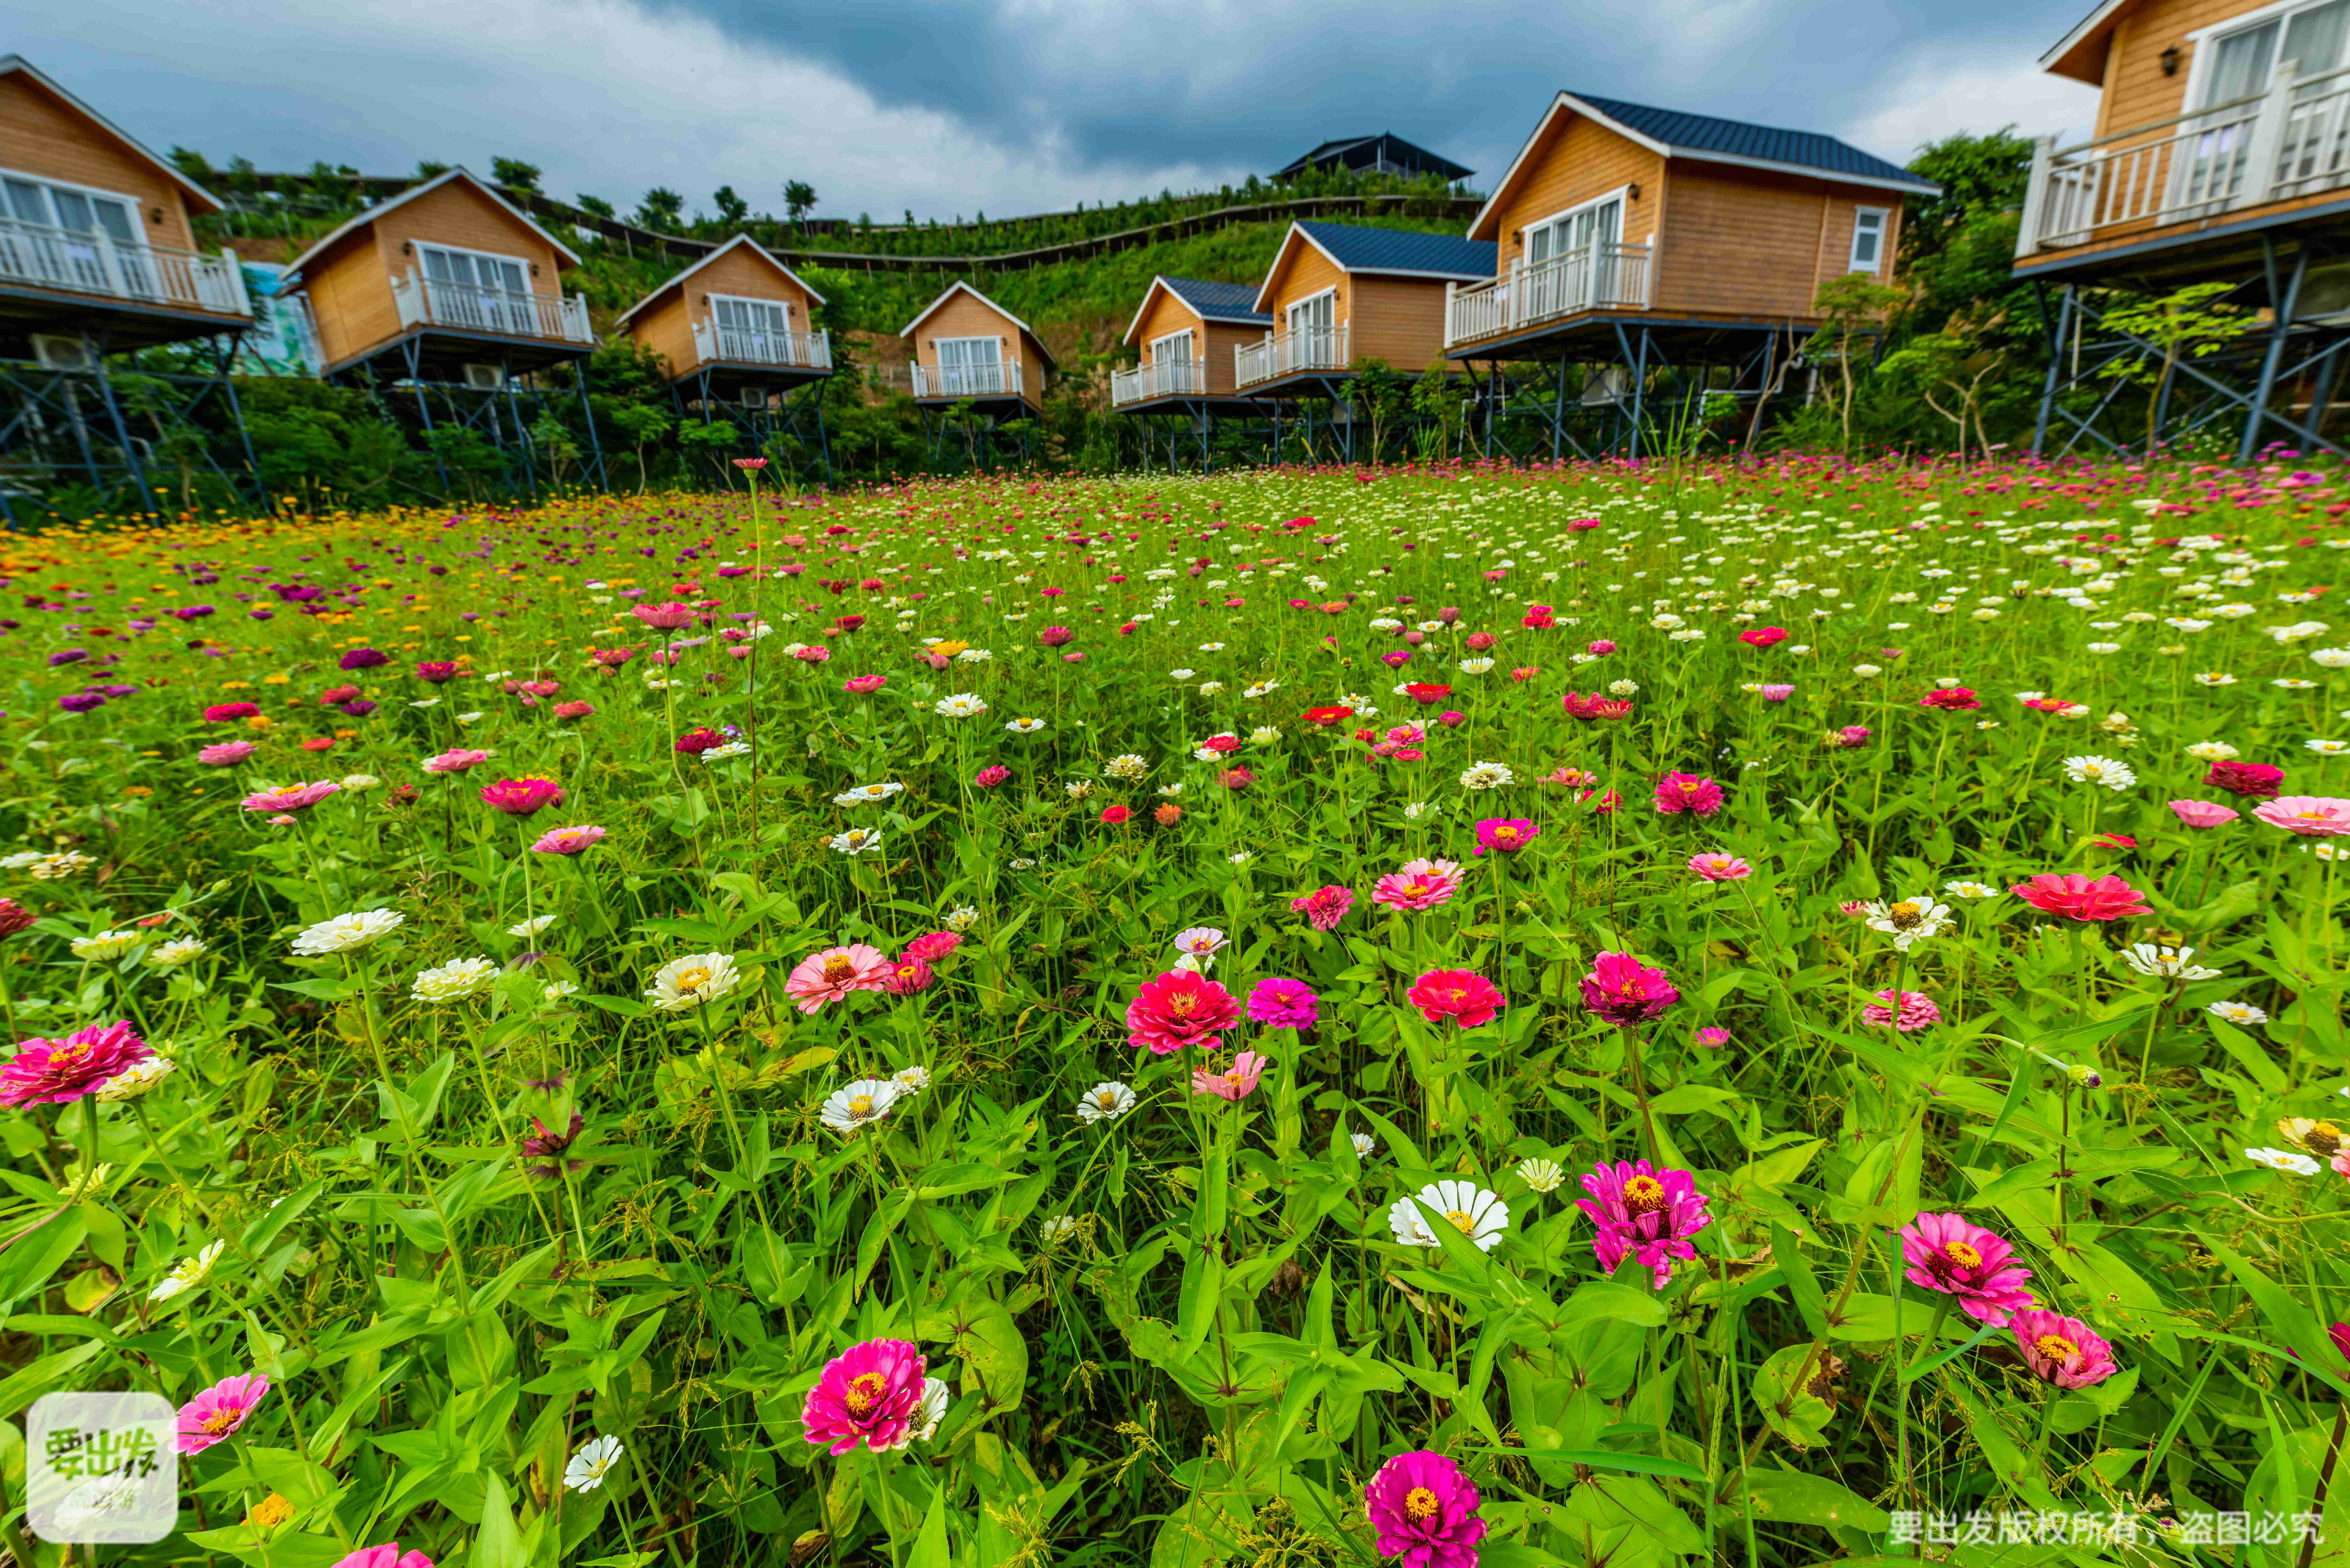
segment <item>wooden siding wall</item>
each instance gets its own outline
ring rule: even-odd
[[[1206,337],[1203,324],[1194,310],[1169,290],[1154,287],[1154,295],[1149,307],[1140,321],[1140,330],[1135,335],[1142,365],[1155,364],[1152,344],[1156,338],[1189,328],[1195,332],[1195,352],[1204,353]]]
[[[1351,278],[1317,248],[1301,237],[1285,246],[1284,260],[1275,263],[1278,269],[1268,308],[1273,319],[1271,330],[1276,334],[1286,330],[1286,311],[1290,305],[1336,286],[1335,322],[1345,323],[1350,319]]]
[[[0,78],[0,166],[21,173],[106,191],[136,200],[148,244],[182,251],[197,249],[182,187],[147,161],[19,70]]]
[[[1236,349],[1243,345],[1263,341],[1263,327],[1211,322],[1206,325],[1201,352],[1206,365],[1206,390],[1212,395],[1230,395],[1236,391]]]
[[[1444,283],[1438,281],[1368,276],[1354,277],[1348,353],[1351,359],[1378,358],[1400,374],[1416,376],[1430,367],[1444,365]]]
[[[712,318],[708,296],[713,294],[780,302],[786,306],[793,333],[807,333],[813,326],[809,297],[785,273],[745,247],[738,247],[686,280],[681,287],[671,286],[656,304],[637,315],[628,323],[630,337],[664,358],[672,378],[687,374],[699,365],[693,333],[694,326]]]
[[[398,337],[400,329],[391,280],[415,273],[421,265],[414,254],[402,254],[402,245],[421,242],[515,257],[529,265],[528,286],[538,295],[560,294],[560,272],[569,264],[523,221],[463,181],[454,181],[359,227],[304,269],[302,290],[308,297],[326,363],[333,366]]]
[[[1900,193],[1827,183],[1790,175],[1681,159],[1670,165],[1665,222],[1651,284],[1651,308],[1660,313],[1741,318],[1810,317],[1819,286],[1847,270],[1856,210],[1864,205],[1890,211],[1876,277],[1889,279],[1902,203]]]
[[[1640,194],[1627,202],[1623,229],[1623,243],[1640,245],[1658,231],[1665,195],[1664,160],[1638,143],[1569,111],[1557,116],[1519,174],[1518,182],[1491,218],[1491,237],[1497,239],[1499,264],[1504,270],[1523,254],[1523,229],[1625,185],[1638,185]]]
[[[939,363],[935,342],[939,337],[993,337],[1001,339],[1004,359],[1020,364],[1023,400],[1040,407],[1045,368],[1035,344],[1012,320],[967,292],[962,292],[921,323],[915,334],[914,351],[920,365],[935,369]]]

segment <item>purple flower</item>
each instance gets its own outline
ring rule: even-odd
[[[50,668],[58,668],[86,659],[88,656],[86,650],[78,649],[69,649],[57,651],[48,656],[47,663]]]
[[[1252,1021],[1268,1027],[1301,1030],[1311,1026],[1318,1021],[1318,1000],[1315,992],[1302,981],[1284,978],[1268,978],[1258,982],[1248,997],[1247,1009]]]
[[[1408,1568],[1477,1568],[1479,1543],[1488,1526],[1479,1515],[1479,1491],[1453,1459],[1430,1450],[1412,1450],[1387,1460],[1364,1490],[1379,1555],[1401,1560]]]
[[[339,670],[349,671],[380,667],[390,662],[389,655],[369,647],[362,647],[346,651],[338,661]]]
[[[78,713],[89,711],[105,704],[106,699],[101,693],[95,691],[80,691],[60,696],[57,700],[58,707],[66,711]]]
[[[1689,1238],[1711,1225],[1707,1195],[1697,1192],[1691,1172],[1670,1168],[1659,1172],[1645,1159],[1631,1163],[1600,1164],[1581,1181],[1591,1197],[1575,1203],[1598,1227],[1592,1247],[1601,1268],[1610,1274],[1628,1256],[1651,1268],[1656,1287],[1661,1290],[1670,1277],[1674,1260],[1693,1260],[1696,1251]]]

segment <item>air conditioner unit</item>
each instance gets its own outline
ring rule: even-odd
[[[91,371],[99,369],[99,358],[84,337],[60,334],[33,334],[31,340],[37,362],[45,368],[53,369]]]
[[[1579,401],[1584,407],[1619,404],[1627,396],[1630,386],[1630,374],[1625,368],[1617,366],[1606,368],[1588,377],[1581,391]]]
[[[745,388],[742,393],[742,404],[747,409],[763,411],[768,404],[768,393],[764,388]]]
[[[465,387],[474,389],[494,390],[501,389],[504,385],[505,378],[500,367],[479,363],[466,363],[463,368]]]

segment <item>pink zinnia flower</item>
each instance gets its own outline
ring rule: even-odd
[[[847,678],[844,682],[844,691],[850,695],[865,695],[880,690],[887,682],[888,677],[884,675],[863,675]]]
[[[834,1456],[848,1452],[862,1445],[878,1453],[903,1447],[910,1441],[912,1418],[920,1412],[927,1361],[914,1344],[899,1339],[874,1339],[856,1345],[826,1365],[803,1405],[802,1420],[806,1441],[826,1446]]]
[[[1325,932],[1334,929],[1350,910],[1355,898],[1351,889],[1341,885],[1326,885],[1310,893],[1292,900],[1289,906],[1293,911],[1305,914],[1313,929]]]
[[[641,622],[650,628],[662,630],[674,630],[689,626],[694,621],[696,612],[687,604],[673,601],[657,605],[638,605],[631,607],[632,614]]]
[[[1401,1559],[1406,1568],[1477,1568],[1478,1546],[1489,1527],[1479,1514],[1480,1492],[1454,1460],[1432,1450],[1413,1450],[1395,1456],[1384,1464],[1365,1489],[1366,1505],[1375,1531],[1376,1548],[1382,1557]]]
[[[1943,1021],[1938,1007],[1926,994],[1907,991],[1900,992],[1897,1006],[1895,992],[1887,991],[1875,993],[1880,1005],[1864,1005],[1863,1019],[1866,1024],[1881,1027],[1889,1025],[1902,1033],[1915,1032]]]
[[[928,989],[934,980],[934,972],[923,960],[908,954],[892,966],[882,988],[889,994],[900,996],[913,994]]]
[[[1492,981],[1465,970],[1434,970],[1422,973],[1407,992],[1407,999],[1430,1023],[1451,1021],[1466,1029],[1485,1024],[1507,1005],[1505,995]]]
[[[2278,795],[2283,774],[2282,769],[2272,765],[2224,760],[2213,763],[2203,782],[2208,786],[2221,788],[2249,797],[2272,799]]]
[[[1982,706],[1980,699],[1972,690],[1963,687],[1939,688],[1929,692],[1920,700],[1920,706],[1939,711],[1975,711]]]
[[[717,732],[703,725],[691,730],[680,736],[673,743],[673,752],[690,755],[696,755],[726,743],[726,737]]]
[[[1786,639],[1790,634],[1785,628],[1773,626],[1746,629],[1740,634],[1740,640],[1751,646],[1758,648],[1768,648]]]
[[[260,710],[255,703],[240,701],[209,706],[203,710],[203,717],[207,722],[221,722],[252,718],[259,714]]]
[[[1459,864],[1446,860],[1418,858],[1406,863],[1399,871],[1383,876],[1374,884],[1373,901],[1399,910],[1425,910],[1449,902],[1458,887]]]
[[[252,742],[239,740],[205,746],[197,753],[198,762],[210,766],[231,766],[241,763],[252,755],[256,748]]]
[[[1011,776],[1008,768],[993,764],[983,768],[974,774],[972,782],[978,787],[992,788],[1003,783]]]
[[[2062,1388],[2078,1388],[2100,1382],[2118,1370],[2108,1343],[2079,1320],[2044,1310],[2017,1311],[2008,1323],[2027,1366],[2034,1375]]]
[[[577,856],[607,836],[607,830],[593,825],[582,825],[549,830],[530,846],[533,852],[569,856]]]
[[[907,944],[906,952],[907,957],[920,959],[927,963],[933,963],[955,950],[964,940],[961,934],[949,931],[935,931],[917,938]]]
[[[332,1568],[434,1568],[433,1562],[421,1552],[413,1550],[401,1553],[397,1541],[355,1552],[338,1561]]]
[[[1209,1051],[1222,1046],[1221,1032],[1238,1023],[1242,1013],[1237,1001],[1221,985],[1190,970],[1165,971],[1144,984],[1128,1006],[1126,1015],[1130,1045],[1164,1055],[1195,1044]]]
[[[1212,1096],[1235,1103],[1255,1090],[1268,1058],[1255,1053],[1242,1051],[1236,1054],[1230,1069],[1222,1071],[1195,1069],[1191,1075],[1193,1094]]]
[[[1591,1196],[1575,1204],[1596,1223],[1594,1252],[1603,1270],[1611,1274],[1627,1256],[1652,1269],[1655,1286],[1660,1290],[1669,1281],[1674,1260],[1693,1260],[1696,1251],[1689,1239],[1711,1225],[1710,1197],[1696,1190],[1692,1173],[1680,1169],[1655,1170],[1646,1158],[1632,1163],[1599,1164],[1581,1182]]]
[[[1253,988],[1246,1005],[1250,1018],[1261,1025],[1298,1030],[1313,1026],[1318,1020],[1318,997],[1303,981],[1277,977],[1262,980]]]
[[[1582,978],[1582,995],[1586,1007],[1619,1028],[1653,1020],[1680,999],[1662,971],[1645,967],[1632,955],[1613,951],[1596,954],[1592,970]]]
[[[1724,797],[1721,786],[1708,777],[1674,772],[1668,773],[1656,787],[1654,798],[1657,811],[1668,815],[1691,813],[1702,816],[1710,816],[1721,811]]]
[[[2268,801],[2255,807],[2251,815],[2260,821],[2299,836],[2326,837],[2350,834],[2350,800],[2294,794]]]
[[[341,786],[336,782],[321,782],[294,784],[278,790],[258,793],[244,797],[242,804],[244,810],[275,814],[288,814],[306,810],[338,792]]]
[[[1791,698],[1795,689],[1792,683],[1764,683],[1760,688],[1759,693],[1764,701],[1772,702],[1783,702]]]
[[[503,813],[515,815],[530,815],[549,805],[562,804],[566,792],[553,782],[543,778],[503,779],[484,788],[480,795],[484,803]]]
[[[270,1389],[269,1381],[257,1376],[244,1375],[228,1377],[202,1392],[179,1409],[175,1446],[180,1453],[192,1455],[203,1451],[234,1433]]]
[[[784,988],[804,1014],[812,1014],[827,1004],[842,999],[854,992],[883,990],[894,969],[883,954],[870,945],[858,943],[827,949],[805,958],[791,971]]]
[[[2012,1248],[2002,1239],[1956,1213],[1922,1214],[1898,1232],[1909,1281],[1954,1298],[1960,1309],[1981,1322],[2006,1326],[2013,1314],[2030,1309],[2034,1302],[2031,1292],[2022,1287],[2031,1272],[2012,1262]]]
[[[15,1056],[0,1066],[0,1106],[14,1107],[43,1103],[63,1104],[78,1100],[153,1054],[127,1021],[110,1024],[88,1026],[61,1040],[30,1038],[22,1043]]]
[[[422,770],[432,774],[446,774],[462,773],[490,759],[488,751],[468,749],[460,746],[421,760]]]
[[[1694,1041],[1700,1046],[1710,1049],[1717,1049],[1728,1046],[1732,1037],[1729,1030],[1717,1026],[1706,1026],[1695,1031]]]
[[[2148,907],[2138,901],[2143,897],[2118,876],[2109,875],[2093,879],[2077,874],[2064,875],[2050,873],[2038,875],[2009,890],[2043,912],[2079,921],[2103,921],[2151,912]]]
[[[1701,879],[1711,882],[1742,880],[1752,876],[1753,867],[1741,857],[1716,852],[1698,855],[1688,862],[1689,869]]]
[[[1514,854],[1540,835],[1540,828],[1529,819],[1482,819],[1475,824],[1476,846],[1473,853],[1481,857],[1490,849],[1505,854]]]
[[[2218,804],[2195,800],[2175,800],[2167,804],[2182,824],[2191,828],[2203,829],[2214,828],[2238,819],[2241,813]]]

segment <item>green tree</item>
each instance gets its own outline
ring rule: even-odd
[[[723,184],[713,192],[712,199],[721,223],[729,226],[739,225],[748,217],[749,203],[737,193],[730,184]]]
[[[650,484],[645,454],[648,446],[664,441],[675,428],[675,421],[668,412],[651,404],[629,403],[616,409],[607,417],[632,444],[639,471],[639,493],[643,494]]]
[[[1877,341],[1886,329],[1886,317],[1908,297],[1903,290],[1894,286],[1878,283],[1871,274],[1851,273],[1822,284],[1814,297],[1814,311],[1826,319],[1804,348],[1806,357],[1815,362],[1832,358],[1839,381],[1838,412],[1844,449],[1850,450],[1852,440],[1852,406],[1859,378],[1853,368],[1856,356]]]
[[[812,185],[803,181],[791,180],[785,182],[784,193],[787,215],[795,225],[802,225],[805,220],[817,203],[817,195]]]
[[[600,197],[582,192],[575,197],[575,205],[592,215],[611,221],[617,217],[616,208],[610,202]]]
[[[542,172],[539,167],[522,161],[501,156],[494,156],[492,160],[493,182],[515,190],[536,194],[541,193],[539,183]]]
[[[431,160],[420,160],[415,169],[415,178],[421,182],[432,180],[447,172],[451,166],[447,163]]]
[[[2005,364],[2005,352],[1989,349],[1962,331],[1945,331],[1914,336],[1881,362],[1879,372],[1895,380],[1907,379],[1916,384],[1926,405],[1954,426],[1956,451],[1962,462],[1968,452],[1970,419],[1986,455],[1990,443],[1981,428],[1981,398],[1983,383]]]
[[[2150,347],[2137,356],[2121,356],[2106,362],[2100,373],[2148,388],[2146,452],[2153,453],[2165,398],[2181,360],[2206,358],[2243,334],[2252,322],[2250,313],[2243,308],[2217,302],[2235,286],[2223,282],[2192,284],[2157,298],[2123,299],[2106,307],[2101,317],[2106,327],[2138,338]]]
[[[637,226],[659,233],[673,234],[679,231],[685,200],[681,193],[664,187],[655,187],[646,192],[630,221]]]

